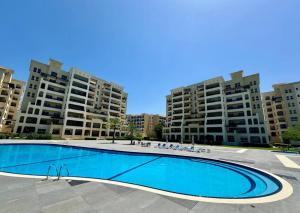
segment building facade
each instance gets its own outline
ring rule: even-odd
[[[25,83],[21,81],[12,78],[14,71],[10,69],[4,67],[0,67],[0,132],[5,133],[11,133],[14,127],[22,96]]]
[[[154,132],[154,127],[159,124],[165,125],[165,117],[163,116],[143,113],[144,114],[139,114],[135,115],[131,114],[127,115],[127,124],[134,124],[137,129],[142,135],[145,138],[155,138],[157,137],[155,131]]]
[[[163,137],[170,141],[178,141],[182,142],[186,141],[200,143],[209,143],[234,145],[243,144],[268,144],[269,142],[266,131],[264,120],[259,83],[259,74],[244,76],[243,71],[239,71],[231,74],[231,80],[226,81],[221,77],[211,79],[185,87],[182,87],[171,90],[171,94],[166,97],[166,126],[163,132]]]
[[[122,126],[116,131],[116,137],[124,135],[126,131],[125,127],[127,104],[127,95],[122,86],[106,81],[72,67],[68,72],[62,69],[62,63],[51,58],[47,64],[32,60],[29,69],[29,77],[20,112],[13,132],[26,134],[30,133],[49,134],[64,138],[76,138],[80,139],[89,138],[103,138],[113,136],[113,131],[109,126],[109,120],[112,118],[118,118]]]
[[[282,143],[282,134],[286,131],[288,127],[294,126],[300,123],[300,82],[292,82],[294,83],[278,84],[273,85],[273,91],[263,93],[262,95],[264,112],[269,136],[272,142],[277,143]]]

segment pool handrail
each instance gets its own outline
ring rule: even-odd
[[[54,164],[52,164],[48,166],[48,168],[46,180],[48,180],[50,175],[51,168],[54,168],[56,172],[56,176],[58,177],[59,173],[56,165]]]
[[[71,175],[70,174],[68,168],[66,164],[62,164],[59,169],[58,176],[57,175],[58,179],[59,180],[61,176],[62,169],[65,168],[65,170],[66,170],[68,175],[67,176]]]

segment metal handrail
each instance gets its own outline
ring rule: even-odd
[[[56,170],[56,174],[58,177],[59,173],[59,172],[56,166],[57,165],[52,164],[50,165],[49,165],[46,179],[47,181],[49,179],[51,168],[54,168]]]
[[[58,176],[57,175],[58,179],[56,180],[59,180],[61,176],[61,172],[64,167],[67,172],[67,176],[69,176],[69,174],[70,174],[66,164],[62,164],[59,169]]]

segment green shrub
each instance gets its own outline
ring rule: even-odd
[[[9,135],[5,134],[0,134],[0,139],[8,139],[9,137]]]
[[[10,136],[11,139],[18,138],[20,138],[21,137],[19,133],[11,133]]]
[[[26,139],[32,140],[36,139],[37,140],[47,140],[52,139],[52,135],[50,134],[40,134],[35,133],[31,134],[28,134],[26,137]]]

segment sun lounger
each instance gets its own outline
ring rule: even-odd
[[[174,145],[172,144],[170,144],[168,148],[167,146],[167,149],[173,149]]]
[[[179,150],[180,149],[180,145],[177,145],[173,147],[173,150]]]
[[[165,143],[163,144],[158,148],[166,148],[166,143]]]
[[[158,143],[155,147],[156,148],[160,148],[161,144],[162,143]]]

